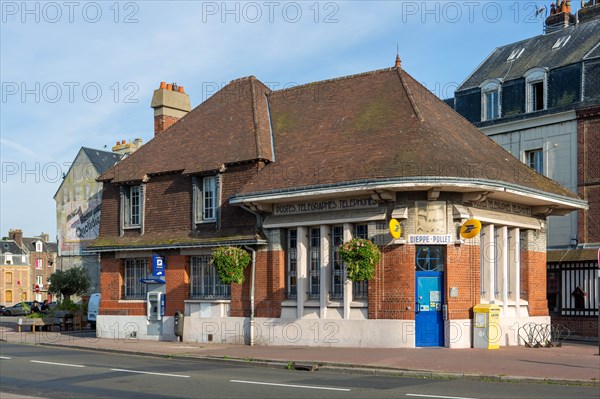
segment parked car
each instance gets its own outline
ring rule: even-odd
[[[12,306],[4,308],[2,313],[6,316],[18,316],[27,315],[30,313],[30,309],[33,303],[34,302],[24,302],[27,305],[27,309],[23,309],[23,302],[21,302],[20,302]]]
[[[0,305],[0,315],[4,315],[4,313],[5,305]]]
[[[90,296],[90,298],[88,304],[88,312],[87,316],[88,322],[89,322],[92,329],[96,329],[96,320],[99,308],[100,302],[100,293],[95,293]]]

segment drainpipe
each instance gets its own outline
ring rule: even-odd
[[[255,326],[254,314],[255,306],[254,296],[255,290],[255,276],[256,254],[256,250],[248,246],[245,246],[246,249],[252,252],[252,260],[251,279],[250,302],[251,302],[250,325],[250,346],[254,346],[255,336],[254,338]]]

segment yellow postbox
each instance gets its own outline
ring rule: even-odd
[[[481,349],[499,349],[499,345],[501,337],[500,320],[500,310],[499,306],[492,304],[478,304],[473,308],[474,312],[473,329],[473,347]]]

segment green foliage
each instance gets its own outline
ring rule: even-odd
[[[49,292],[55,295],[61,295],[64,300],[69,300],[71,295],[75,295],[80,296],[86,293],[90,286],[90,280],[85,270],[81,267],[75,267],[65,271],[59,270],[51,274],[49,278],[50,282]]]
[[[240,248],[228,246],[229,247],[219,247],[212,253],[211,262],[215,267],[221,283],[226,284],[236,283],[239,284],[243,283],[244,279],[243,269],[247,267],[251,260],[250,255],[244,250]]]
[[[348,278],[353,281],[361,281],[370,279],[374,276],[375,267],[379,262],[381,255],[379,248],[372,242],[368,240],[355,238],[341,245],[339,249],[339,253],[340,257],[345,264],[347,271]]]
[[[68,311],[72,313],[76,313],[80,310],[80,306],[73,302],[72,300],[68,299],[63,299],[62,301],[58,302],[55,308],[55,310],[59,310]]]
[[[40,313],[32,313],[28,315],[25,317],[35,319],[42,318],[45,316]]]

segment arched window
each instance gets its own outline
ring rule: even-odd
[[[498,79],[488,79],[482,83],[481,87],[482,99],[481,97],[482,111],[481,113],[482,117],[482,121],[497,119],[501,116],[501,81]]]
[[[526,112],[533,112],[543,110],[547,108],[547,71],[545,68],[537,67],[529,70],[524,74],[526,89]]]

